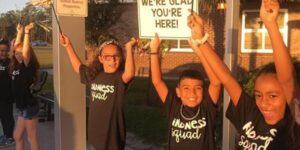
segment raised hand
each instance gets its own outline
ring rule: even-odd
[[[279,13],[280,6],[278,0],[262,0],[262,2],[260,10],[260,17],[267,28],[271,25],[274,24],[276,24],[276,20]]]
[[[60,37],[60,44],[65,47],[67,47],[71,45],[71,41],[69,39],[65,34],[61,34]]]
[[[25,33],[29,33],[31,29],[35,28],[34,27],[34,23],[31,23],[26,26],[25,27]]]
[[[16,29],[16,30],[18,33],[22,33],[23,31],[23,27],[19,22]]]
[[[155,37],[151,40],[150,45],[151,53],[157,53],[159,50],[160,42],[161,42],[157,33],[155,33]]]
[[[201,39],[204,35],[205,34],[204,31],[204,26],[205,22],[202,17],[200,17],[197,13],[193,11],[191,15],[188,16],[188,25],[191,29],[192,38],[195,39]]]
[[[126,49],[130,49],[138,43],[138,39],[137,39],[133,37],[125,44]]]

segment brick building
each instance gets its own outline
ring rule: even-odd
[[[236,61],[239,71],[247,71],[273,61],[272,52],[270,42],[265,28],[259,19],[259,15],[260,1],[256,0],[252,0],[248,2],[241,2],[240,17],[240,29],[238,32],[239,43],[235,43],[238,45],[238,50],[232,50],[237,53],[237,57]],[[300,56],[300,2],[286,2],[282,4],[280,16],[278,20],[283,37],[291,52],[291,55],[299,60]],[[191,51],[188,47],[186,41],[172,41],[172,47],[169,52],[165,53],[161,60],[162,70],[165,77],[176,77],[176,74],[186,68],[199,68],[198,64],[199,60]],[[137,4],[135,3],[124,3],[119,5],[124,9],[124,11],[118,23],[110,28],[110,33],[115,36],[124,44],[130,37],[138,37]],[[225,11],[216,10],[209,14],[203,14],[205,18],[207,18],[206,32],[210,34],[209,42],[217,52],[222,59],[224,55],[224,42],[226,37],[224,37],[225,15]],[[135,55],[136,64],[136,75],[141,76],[148,76],[149,70],[149,57],[147,54],[143,56]]]

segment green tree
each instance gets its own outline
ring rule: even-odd
[[[118,6],[119,2],[118,0],[112,0],[100,1],[100,4],[97,0],[95,1],[90,1],[88,5],[88,16],[85,23],[86,25],[86,43],[89,45],[97,45],[102,42],[108,38],[113,38],[113,36],[108,33],[107,34],[107,29],[117,22],[117,21],[120,17],[123,11],[122,7]]]
[[[9,11],[6,13],[2,13],[0,17],[0,38],[13,39],[15,37],[16,31],[16,25],[20,16],[20,12],[18,11]]]

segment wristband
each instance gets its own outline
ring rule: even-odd
[[[151,52],[148,54],[153,55],[158,55],[160,53],[156,52]]]
[[[207,33],[205,33],[204,37],[201,38],[203,39],[195,39],[191,38],[191,41],[193,45],[199,46],[207,42],[208,38],[209,38],[209,34]]]
[[[25,32],[24,34],[31,34],[29,32],[27,33]]]

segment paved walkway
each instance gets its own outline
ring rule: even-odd
[[[40,146],[41,150],[54,150],[54,144],[55,146],[54,139],[54,122],[52,121],[48,122],[40,122],[38,126],[39,128],[39,138]],[[127,133],[126,144],[125,150],[163,150],[163,148],[149,144],[143,142],[143,140],[137,137],[133,134],[131,133]],[[15,150],[15,146],[9,146],[11,147],[1,148],[0,149],[1,150]],[[25,150],[30,150],[28,142],[26,140],[25,145]],[[0,123],[0,135],[2,135],[2,128]]]

